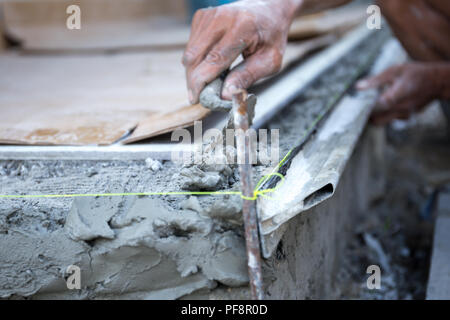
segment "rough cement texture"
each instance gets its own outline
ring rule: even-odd
[[[204,88],[200,94],[199,99],[200,103],[206,108],[210,109],[213,111],[227,112],[231,111],[232,107],[232,101],[222,100],[221,95],[223,83],[223,79],[219,78],[211,82]]]
[[[0,203],[0,240],[2,244],[0,252],[0,296],[4,298],[15,296],[42,298],[153,298],[175,299],[198,289],[215,287],[219,283],[229,286],[241,286],[247,282],[247,274],[244,243],[240,228],[235,224],[221,220],[222,216],[236,217],[240,211],[239,201],[228,196],[220,200],[213,197],[200,201],[195,197],[118,197],[3,199]],[[46,194],[180,190],[180,182],[173,179],[171,173],[175,168],[172,163],[165,163],[162,170],[155,172],[147,168],[144,162],[70,162],[65,161],[35,162],[6,161],[1,163],[2,194]],[[82,290],[69,291],[64,280],[66,267],[70,265],[78,265],[82,271]],[[238,204],[225,209],[218,204],[227,202]],[[218,208],[216,213],[210,206]]]
[[[375,150],[382,148],[382,141],[376,138],[378,132],[369,129],[360,141],[344,173],[333,197],[315,208],[305,211],[288,222],[286,231],[275,253],[270,259],[264,260],[263,269],[266,298],[271,299],[335,299],[340,293],[337,283],[339,268],[342,262],[342,253],[360,217],[364,215],[370,202],[381,192],[379,176],[372,174],[376,170],[380,175],[383,167]],[[232,288],[228,290],[217,288],[213,290],[200,290],[183,298],[202,299],[235,298],[242,299],[249,298],[249,291],[245,288]]]
[[[246,260],[240,215],[241,200],[239,196],[203,196],[199,197],[177,196],[141,197],[128,196],[109,198],[59,198],[1,199],[0,208],[0,297],[63,298],[159,298],[172,299],[186,297],[233,298],[248,297]],[[181,168],[170,162],[154,165],[153,161],[108,162],[70,161],[0,161],[0,194],[61,194],[131,192],[161,192],[187,190],[239,190],[237,169],[227,165],[210,165],[206,162]],[[352,160],[349,170],[358,173],[345,177],[332,200],[292,220],[276,256],[267,261],[264,272],[268,298],[328,297],[330,284],[326,283],[338,261],[340,242],[345,242],[345,235],[340,235],[350,216],[347,205],[364,207],[365,198],[353,192],[364,192],[366,184],[360,169],[368,164],[362,160]],[[282,128],[280,145],[285,150],[295,142],[314,117],[316,110],[325,103],[311,103],[303,97],[294,107],[279,114],[287,121],[276,120],[272,126]],[[82,290],[68,290],[64,280],[66,267],[74,263],[82,269]],[[336,83],[347,66],[340,63],[336,70],[326,73],[330,82]],[[316,101],[328,99],[330,91],[315,88],[308,94],[322,96]],[[255,166],[254,177],[257,181],[268,168]]]
[[[314,208],[303,213],[292,220],[275,254],[268,262],[271,267],[275,279],[268,287],[268,291],[271,297],[278,299],[336,299],[335,281],[342,259],[341,253],[347,242],[352,230],[356,224],[358,216],[365,213],[371,198],[373,182],[368,169],[380,164],[371,162],[370,134],[366,134],[360,142],[345,170],[333,197],[327,201]]]

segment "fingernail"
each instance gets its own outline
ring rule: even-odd
[[[230,94],[234,94],[238,89],[235,85],[229,85],[228,87],[228,91]]]
[[[191,104],[194,104],[194,102],[192,90],[189,89],[188,92],[188,98]]]
[[[222,93],[223,98],[232,98],[233,93],[237,91],[237,87],[235,85],[231,84],[231,85],[226,85]]]

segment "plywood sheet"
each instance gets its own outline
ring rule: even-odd
[[[5,53],[0,56],[0,93],[0,143],[17,144],[80,145],[109,145],[134,129],[125,142],[132,142],[168,132],[178,128],[189,126],[208,115],[210,111],[199,105],[190,106],[187,99],[184,69],[181,63],[182,50],[90,55],[22,55],[15,53]],[[289,45],[286,52],[284,66],[309,52],[332,42],[334,38],[319,38],[301,43]]]
[[[125,5],[122,0],[62,0],[58,1],[36,0],[21,2],[6,1],[3,5],[6,26],[9,33],[16,38],[22,41],[22,45],[25,50],[42,51],[56,50],[60,51],[71,50],[105,50],[135,47],[166,47],[183,46],[187,41],[189,34],[189,27],[186,22],[186,9],[183,1],[175,0],[127,0]],[[79,5],[81,12],[81,30],[71,30],[66,27],[66,21],[69,16],[66,12],[66,7],[74,4]]]
[[[328,33],[340,33],[345,32],[361,23],[367,16],[366,12],[367,6],[352,5],[340,8],[300,17],[296,18],[292,24],[289,33],[289,39],[304,39]]]
[[[115,55],[79,56],[21,56],[13,54],[1,55],[0,60],[0,68],[2,72],[0,79],[0,141],[6,143],[84,145],[89,144],[111,144],[144,120],[154,125],[147,128],[146,135],[151,136],[173,127],[190,125],[193,120],[201,119],[209,112],[201,106],[190,106],[187,100],[183,68],[180,63],[181,50],[162,53],[143,53]],[[163,125],[161,119],[165,120],[167,125]]]
[[[23,50],[40,51],[72,51],[113,50],[128,48],[164,48],[183,47],[188,40],[189,34],[185,1],[173,0],[128,0],[124,6],[122,0],[63,0],[57,1],[43,0],[33,1],[6,1],[3,5],[6,26],[9,34],[22,41]],[[304,16],[297,18],[292,25],[289,34],[290,39],[303,39],[327,33],[338,32],[344,32],[360,23],[366,16],[366,6],[352,5],[312,15]],[[73,4],[79,5],[81,9],[81,30],[69,30],[66,26],[67,17],[66,8]]]

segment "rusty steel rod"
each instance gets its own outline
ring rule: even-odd
[[[233,109],[234,123],[236,134],[237,160],[238,160],[243,200],[243,216],[245,231],[248,270],[249,276],[252,299],[257,300],[261,300],[264,298],[261,261],[260,244],[257,215],[256,202],[252,180],[252,166],[250,161],[251,145],[250,138],[246,131],[249,129],[249,122],[247,108],[247,92],[244,90],[238,90],[233,95]]]

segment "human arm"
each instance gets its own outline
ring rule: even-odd
[[[428,104],[435,99],[450,100],[450,62],[414,62],[393,67],[374,77],[362,80],[357,83],[357,89],[365,89],[376,88],[382,91],[379,97],[375,108],[371,118],[375,124],[382,125],[387,123],[394,119],[407,119],[412,113],[420,111]]]
[[[242,0],[226,5],[197,11],[193,18],[190,38],[183,56],[183,63],[185,67],[189,98],[191,103],[197,103],[200,93],[204,86],[218,77],[223,71],[227,70],[239,55],[243,55],[244,61],[230,71],[225,80],[222,93],[222,98],[230,100],[233,91],[238,88],[246,89],[259,79],[266,77],[275,73],[280,69],[288,35],[289,28],[294,18],[299,15],[312,13],[349,2],[349,0]]]

